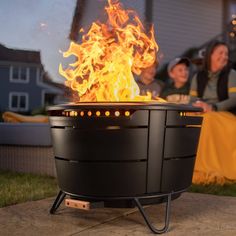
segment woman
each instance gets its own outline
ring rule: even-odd
[[[201,107],[204,112],[215,111],[229,111],[236,112],[236,71],[231,68],[229,61],[229,50],[226,44],[218,41],[213,41],[209,46],[206,51],[205,58],[203,64],[203,69],[199,72],[193,77],[191,86],[190,90],[190,94],[192,97],[192,101],[196,101],[193,106]]]
[[[191,97],[194,102],[193,105],[202,108],[204,113],[203,117],[204,117],[197,154],[193,179],[193,183],[201,183],[205,184],[214,183],[223,184],[227,182],[236,182],[236,147],[235,143],[236,131],[236,117],[232,112],[236,112],[236,72],[231,67],[229,61],[229,50],[226,43],[216,41],[211,43],[207,49],[202,70],[195,75],[192,81],[190,92]]]

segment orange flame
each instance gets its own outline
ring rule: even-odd
[[[80,102],[97,102],[107,101],[111,102],[120,101],[146,101],[151,100],[151,93],[144,96],[139,95],[139,88],[135,81],[133,74],[140,74],[142,69],[149,67],[155,62],[158,46],[154,38],[154,30],[152,26],[149,36],[145,34],[143,25],[133,10],[124,10],[121,4],[117,1],[108,0],[108,6],[104,8],[108,16],[107,23],[94,22],[87,33],[83,35],[81,45],[71,41],[68,51],[63,53],[64,58],[73,55],[77,58],[77,61],[71,64],[64,71],[60,63],[59,70],[60,74],[68,80],[64,83],[78,93]]]

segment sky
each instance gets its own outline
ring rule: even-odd
[[[68,49],[70,42],[68,38],[69,33],[76,3],[76,0],[0,0],[0,43],[9,48],[39,51],[41,52],[41,60],[46,71],[48,71],[52,79],[56,82],[62,82],[65,80],[58,74],[58,66],[63,61],[63,57],[60,51],[65,51]]]

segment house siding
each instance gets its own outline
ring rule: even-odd
[[[1,83],[0,104],[0,109],[1,111],[8,110],[9,108],[9,96],[10,92],[18,92],[27,93],[29,98],[29,111],[35,108],[41,107],[42,106],[41,101],[42,103],[42,91],[43,89],[37,85],[37,69],[40,67],[24,64],[16,64],[12,63],[8,65],[0,65],[0,75]],[[30,75],[29,82],[27,83],[19,83],[11,82],[10,79],[10,67],[14,65],[28,67],[30,70]]]
[[[159,54],[160,64],[163,64],[171,60],[172,58],[180,55],[190,48],[200,46],[221,33],[223,29],[224,11],[224,0],[177,0],[150,0],[152,7],[152,19],[154,24],[156,39],[159,46]],[[105,20],[104,7],[108,1],[104,0],[99,0],[95,5],[94,0],[86,0],[86,6],[83,12],[80,25],[87,30],[93,21],[98,19]],[[145,22],[145,9],[146,5],[144,0],[129,0],[123,1],[121,0],[125,8],[130,8],[136,10],[142,22]]]
[[[85,30],[89,29],[92,23],[98,20],[104,22],[106,21],[107,17],[106,13],[105,15],[104,7],[107,6],[107,0],[93,1],[95,0],[86,0],[86,6],[83,10],[83,13],[82,18],[80,24],[81,28],[84,28]],[[122,1],[123,0],[119,1],[122,3],[125,9],[134,9],[138,14],[138,15],[143,22],[144,18],[145,1],[141,0],[135,0],[135,4],[134,5],[134,0],[130,0]]]
[[[8,93],[9,95],[8,86],[7,88],[9,81],[9,66],[5,65],[0,65],[0,82],[1,80],[0,87],[0,111],[2,111],[7,108],[5,107],[8,106]]]
[[[163,63],[167,62],[174,57],[181,55],[183,52],[192,47],[198,47],[222,32],[223,16],[223,0],[177,0],[153,0],[153,19],[155,27],[155,32],[157,41],[160,47],[161,62]]]

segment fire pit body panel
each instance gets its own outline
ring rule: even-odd
[[[201,123],[201,118],[187,114],[187,112],[193,112],[198,110],[192,106],[155,103],[84,103],[77,105],[66,105],[56,106],[49,109],[51,127],[59,188],[69,194],[76,196],[101,197],[132,197],[183,190],[189,187],[191,183]]]

